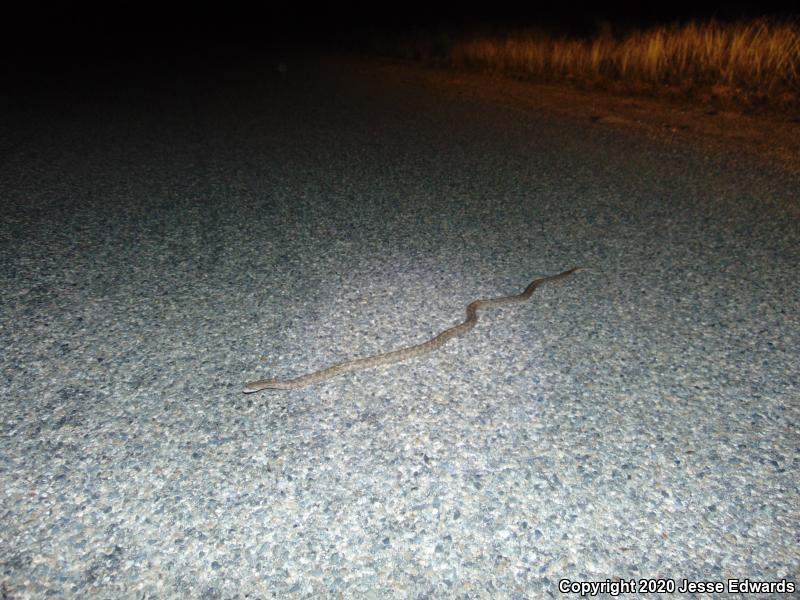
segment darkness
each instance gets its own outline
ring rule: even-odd
[[[188,60],[200,63],[209,58],[271,50],[289,45],[311,45],[359,50],[367,34],[478,27],[508,28],[513,27],[540,26],[563,35],[590,35],[603,20],[626,27],[644,26],[679,20],[714,18],[722,20],[744,19],[764,15],[783,17],[792,16],[792,4],[774,2],[713,4],[707,2],[645,3],[638,4],[577,2],[482,2],[477,8],[461,3],[410,2],[382,3],[330,3],[322,9],[310,3],[284,1],[253,3],[234,1],[201,2],[140,0],[136,1],[59,3],[36,0],[5,9],[0,16],[0,65],[17,75],[34,77],[56,71],[103,64],[126,65],[152,65],[163,61]]]

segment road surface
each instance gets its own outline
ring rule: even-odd
[[[800,178],[789,146],[798,126],[618,99],[394,62],[298,51],[197,68],[189,64],[119,75],[102,67],[31,88],[4,106],[0,147],[1,370],[0,537],[3,597],[370,598],[537,598],[559,595],[563,582],[681,583],[741,580],[799,585],[800,297]],[[243,384],[256,378],[295,376],[336,362],[421,342],[464,319],[464,307],[475,299],[520,293],[532,279],[578,266],[588,269],[535,293],[527,303],[487,311],[474,330],[433,353],[404,364],[351,373],[305,389],[243,395]]]

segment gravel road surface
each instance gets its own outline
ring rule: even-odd
[[[676,582],[743,580],[800,585],[800,171],[747,138],[703,136],[700,128],[669,126],[635,103],[625,105],[642,118],[629,118],[576,91],[569,102],[547,102],[554,90],[475,74],[456,74],[399,63],[293,52],[229,64],[222,58],[204,69],[176,67],[118,77],[105,69],[28,90],[22,102],[5,99],[0,124],[0,407],[0,568],[2,598],[558,598],[563,582]],[[266,377],[293,377],[344,360],[419,343],[464,319],[464,307],[475,299],[520,293],[531,280],[576,266],[589,268],[537,292],[528,302],[487,311],[470,333],[412,362],[351,373],[305,389],[242,394],[245,382]],[[704,115],[730,132],[753,120]]]

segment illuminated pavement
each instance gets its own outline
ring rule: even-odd
[[[799,177],[771,158],[728,144],[707,145],[668,131],[661,136],[600,117],[584,119],[504,100],[503,83],[485,94],[415,67],[296,54],[203,71],[189,69],[116,81],[56,85],[5,111],[1,125],[0,314],[0,558],[3,598],[78,597],[295,598],[533,598],[557,596],[562,578],[578,582],[653,579],[799,581],[800,276]],[[531,279],[578,265],[591,269],[536,293],[528,303],[489,311],[470,334],[410,363],[350,374],[304,390],[243,395],[244,382],[269,376],[294,376],[343,360],[420,342],[463,319],[464,307],[474,299],[521,292]]]

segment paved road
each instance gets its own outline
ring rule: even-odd
[[[586,98],[548,105],[548,90],[476,75],[448,74],[410,66],[296,52],[199,69],[181,65],[155,73],[98,71],[27,91],[24,102],[7,101],[0,124],[1,377],[0,552],[3,597],[372,598],[535,598],[558,594],[560,581],[671,579],[800,583],[798,459],[800,410],[799,176],[784,163],[752,146],[620,118]],[[534,278],[578,265],[591,269],[537,292],[527,303],[489,311],[470,334],[408,364],[353,373],[304,390],[243,395],[244,382],[267,376],[293,376],[343,360],[422,341],[462,319],[465,305],[476,298],[518,293]]]

